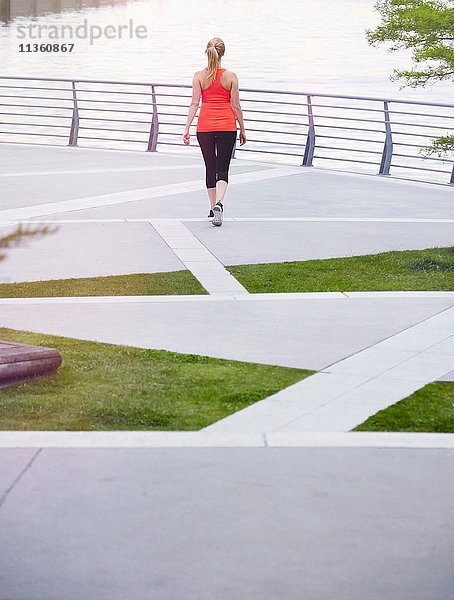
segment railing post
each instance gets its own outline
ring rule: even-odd
[[[159,129],[159,125],[157,105],[156,99],[155,86],[153,85],[151,86],[152,94],[153,111],[152,118],[147,151],[156,152],[157,150],[157,145]]]
[[[73,107],[73,112],[69,139],[68,146],[77,146],[79,129],[79,121],[78,104],[76,90],[75,82],[72,82]]]
[[[309,94],[307,97],[309,127],[307,136],[304,156],[303,161],[301,166],[312,166],[313,157],[315,148],[315,131],[313,113],[312,109],[311,98]]]
[[[392,158],[393,148],[392,136],[390,120],[388,102],[384,100],[385,127],[386,134],[382,157],[379,172],[379,174],[384,175],[389,175],[390,167]]]

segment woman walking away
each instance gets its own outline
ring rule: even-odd
[[[212,224],[216,226],[222,226],[224,199],[228,183],[228,175],[230,162],[237,134],[236,120],[240,128],[240,145],[245,145],[246,139],[243,117],[239,97],[239,88],[238,79],[235,73],[221,68],[221,59],[225,52],[224,42],[216,36],[208,42],[206,52],[208,59],[208,67],[201,71],[196,72],[193,79],[193,93],[187,121],[183,136],[184,144],[188,145],[190,140],[189,129],[199,106],[200,97],[202,97],[202,104],[197,124],[197,138],[204,160],[206,168],[206,185],[210,203],[210,212],[207,218],[212,218]]]

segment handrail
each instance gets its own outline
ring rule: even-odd
[[[246,126],[253,123],[246,147],[236,147],[234,156],[246,153],[256,157],[263,154],[292,161],[299,156],[301,166],[319,165],[322,160],[336,165],[344,163],[375,166],[379,175],[401,175],[395,170],[437,173],[438,181],[446,176],[445,182],[454,183],[454,169],[429,168],[423,160],[430,160],[433,167],[453,162],[433,157],[423,159],[421,155],[405,153],[414,148],[424,148],[444,130],[449,132],[453,130],[454,104],[374,97],[250,88],[241,88],[242,102]],[[31,136],[40,138],[45,142],[56,143],[55,138],[66,139],[69,146],[102,142],[118,148],[120,144],[141,144],[147,151],[156,152],[160,146],[183,146],[181,136],[189,105],[180,99],[192,97],[184,92],[193,86],[186,84],[99,80],[92,79],[0,76],[0,140],[26,142]],[[408,136],[421,138],[421,145],[407,142]],[[367,154],[371,160],[359,160],[358,155]],[[53,128],[66,129],[68,134],[54,132]],[[403,147],[399,153],[394,152],[394,147]],[[402,161],[398,164],[393,161],[396,156]],[[423,113],[417,106],[426,107]],[[380,151],[376,143],[383,145]]]
[[[426,102],[411,100],[393,99],[389,98],[345,95],[320,93],[310,92],[274,90],[253,88],[241,88],[241,92],[254,92],[278,94],[299,95],[305,96],[339,98],[350,99],[385,101],[408,104],[417,104],[435,106],[441,106],[454,108],[454,104]],[[46,81],[62,81],[80,83],[94,83],[124,85],[137,85],[148,86],[153,85],[157,87],[174,87],[192,89],[192,85],[184,84],[156,83],[144,82],[119,81],[101,80],[54,78],[30,77],[24,77],[0,76],[0,79],[17,80]]]

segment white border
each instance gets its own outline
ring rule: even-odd
[[[293,433],[232,433],[226,434],[202,432],[180,432],[112,431],[106,432],[18,431],[2,431],[0,435],[0,448],[190,448],[211,448],[215,447],[234,448],[355,448],[402,448],[425,449],[454,449],[454,434],[411,433],[389,432],[370,432],[329,433],[321,432]]]

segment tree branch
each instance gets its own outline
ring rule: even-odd
[[[57,227],[51,228],[47,225],[38,227],[34,229],[25,229],[20,223],[14,231],[1,237],[0,238],[0,249],[4,249],[19,245],[25,238],[41,236],[56,232],[58,229]],[[0,261],[6,258],[6,252],[0,252]]]

